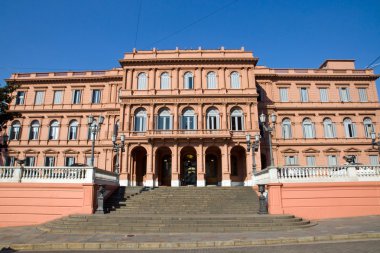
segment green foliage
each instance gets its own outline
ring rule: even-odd
[[[13,120],[14,118],[21,117],[21,113],[19,112],[13,111],[9,111],[9,108],[11,103],[15,96],[12,95],[13,92],[17,90],[20,86],[14,82],[8,82],[5,86],[1,87],[0,88],[0,131],[2,131],[6,126],[7,122]]]

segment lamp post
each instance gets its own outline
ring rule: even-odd
[[[119,174],[120,172],[120,170],[119,165],[120,167],[119,160],[119,151],[120,149],[122,153],[123,152],[125,151],[124,145],[125,147],[125,136],[126,135],[122,134],[120,140],[122,141],[119,143],[117,143],[117,138],[116,134],[113,134],[112,138],[113,148],[114,152],[116,152],[116,156],[115,167],[114,169],[115,173]]]
[[[371,133],[372,144],[371,142],[372,146],[373,149],[375,147],[373,146],[378,146],[378,151],[380,155],[380,132],[378,135],[378,141],[376,141],[376,134],[373,130]]]
[[[252,173],[254,173],[256,172],[256,168],[255,153],[258,150],[260,142],[260,136],[261,135],[257,134],[253,137],[255,138],[254,142],[251,142],[251,135],[249,134],[246,135],[247,147],[247,152],[249,153],[251,149],[252,151]]]
[[[88,118],[88,123],[91,135],[92,143],[91,158],[91,162],[90,166],[93,167],[94,167],[94,159],[95,141],[95,135],[100,131],[101,125],[102,125],[104,121],[104,118],[101,114],[98,118],[98,121],[94,120],[94,116],[93,115],[89,115]]]
[[[266,117],[268,116],[262,113],[260,116],[260,122],[264,130],[264,131],[268,132],[268,138],[270,154],[270,167],[274,166],[273,152],[272,147],[272,133],[275,127],[277,116],[273,113],[270,115],[268,115],[270,118],[272,125],[271,127],[270,123],[269,121],[267,126],[266,123]]]

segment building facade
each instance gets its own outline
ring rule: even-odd
[[[317,69],[274,69],[257,65],[258,61],[250,51],[240,50],[200,50],[164,50],[134,51],[126,54],[120,61],[120,67],[105,71],[62,72],[13,74],[7,81],[21,84],[11,109],[22,112],[23,117],[10,122],[7,131],[9,138],[8,148],[2,150],[3,165],[13,165],[16,159],[26,159],[26,166],[69,166],[75,163],[89,164],[92,142],[87,119],[89,115],[106,117],[95,139],[95,166],[110,171],[114,170],[117,157],[112,145],[112,135],[126,135],[125,151],[119,156],[121,185],[173,186],[190,185],[202,186],[209,185],[235,186],[252,184],[253,164],[259,170],[270,165],[268,134],[259,123],[259,114],[275,114],[277,118],[272,137],[273,158],[275,166],[297,165],[308,166],[332,166],[344,163],[343,155],[355,155],[358,163],[379,164],[378,150],[371,148],[371,131],[379,132],[380,109],[375,82],[378,77],[372,70],[355,69],[354,60],[327,60]],[[257,152],[247,152],[246,137],[261,134],[260,146]]]

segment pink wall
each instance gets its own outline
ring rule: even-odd
[[[310,220],[334,218],[374,215],[380,215],[380,182],[350,182],[348,183],[306,183],[268,184],[269,213],[274,214],[291,214]]]
[[[30,225],[43,223],[52,220],[71,214],[93,214],[94,192],[95,188],[93,184],[47,184],[25,183],[21,184],[9,183],[2,183],[0,186],[0,227]]]

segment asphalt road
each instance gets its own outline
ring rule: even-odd
[[[321,243],[305,244],[287,245],[267,246],[247,247],[227,248],[211,249],[213,248],[205,249],[196,249],[174,250],[125,250],[103,250],[91,251],[87,250],[83,251],[48,251],[54,253],[94,253],[106,252],[107,253],[119,253],[123,252],[134,253],[195,253],[246,253],[274,253],[278,252],[285,253],[356,253],[380,253],[380,240],[370,240],[368,241]],[[17,252],[15,251],[0,251],[2,253]],[[33,253],[30,251],[20,251],[24,253]]]

